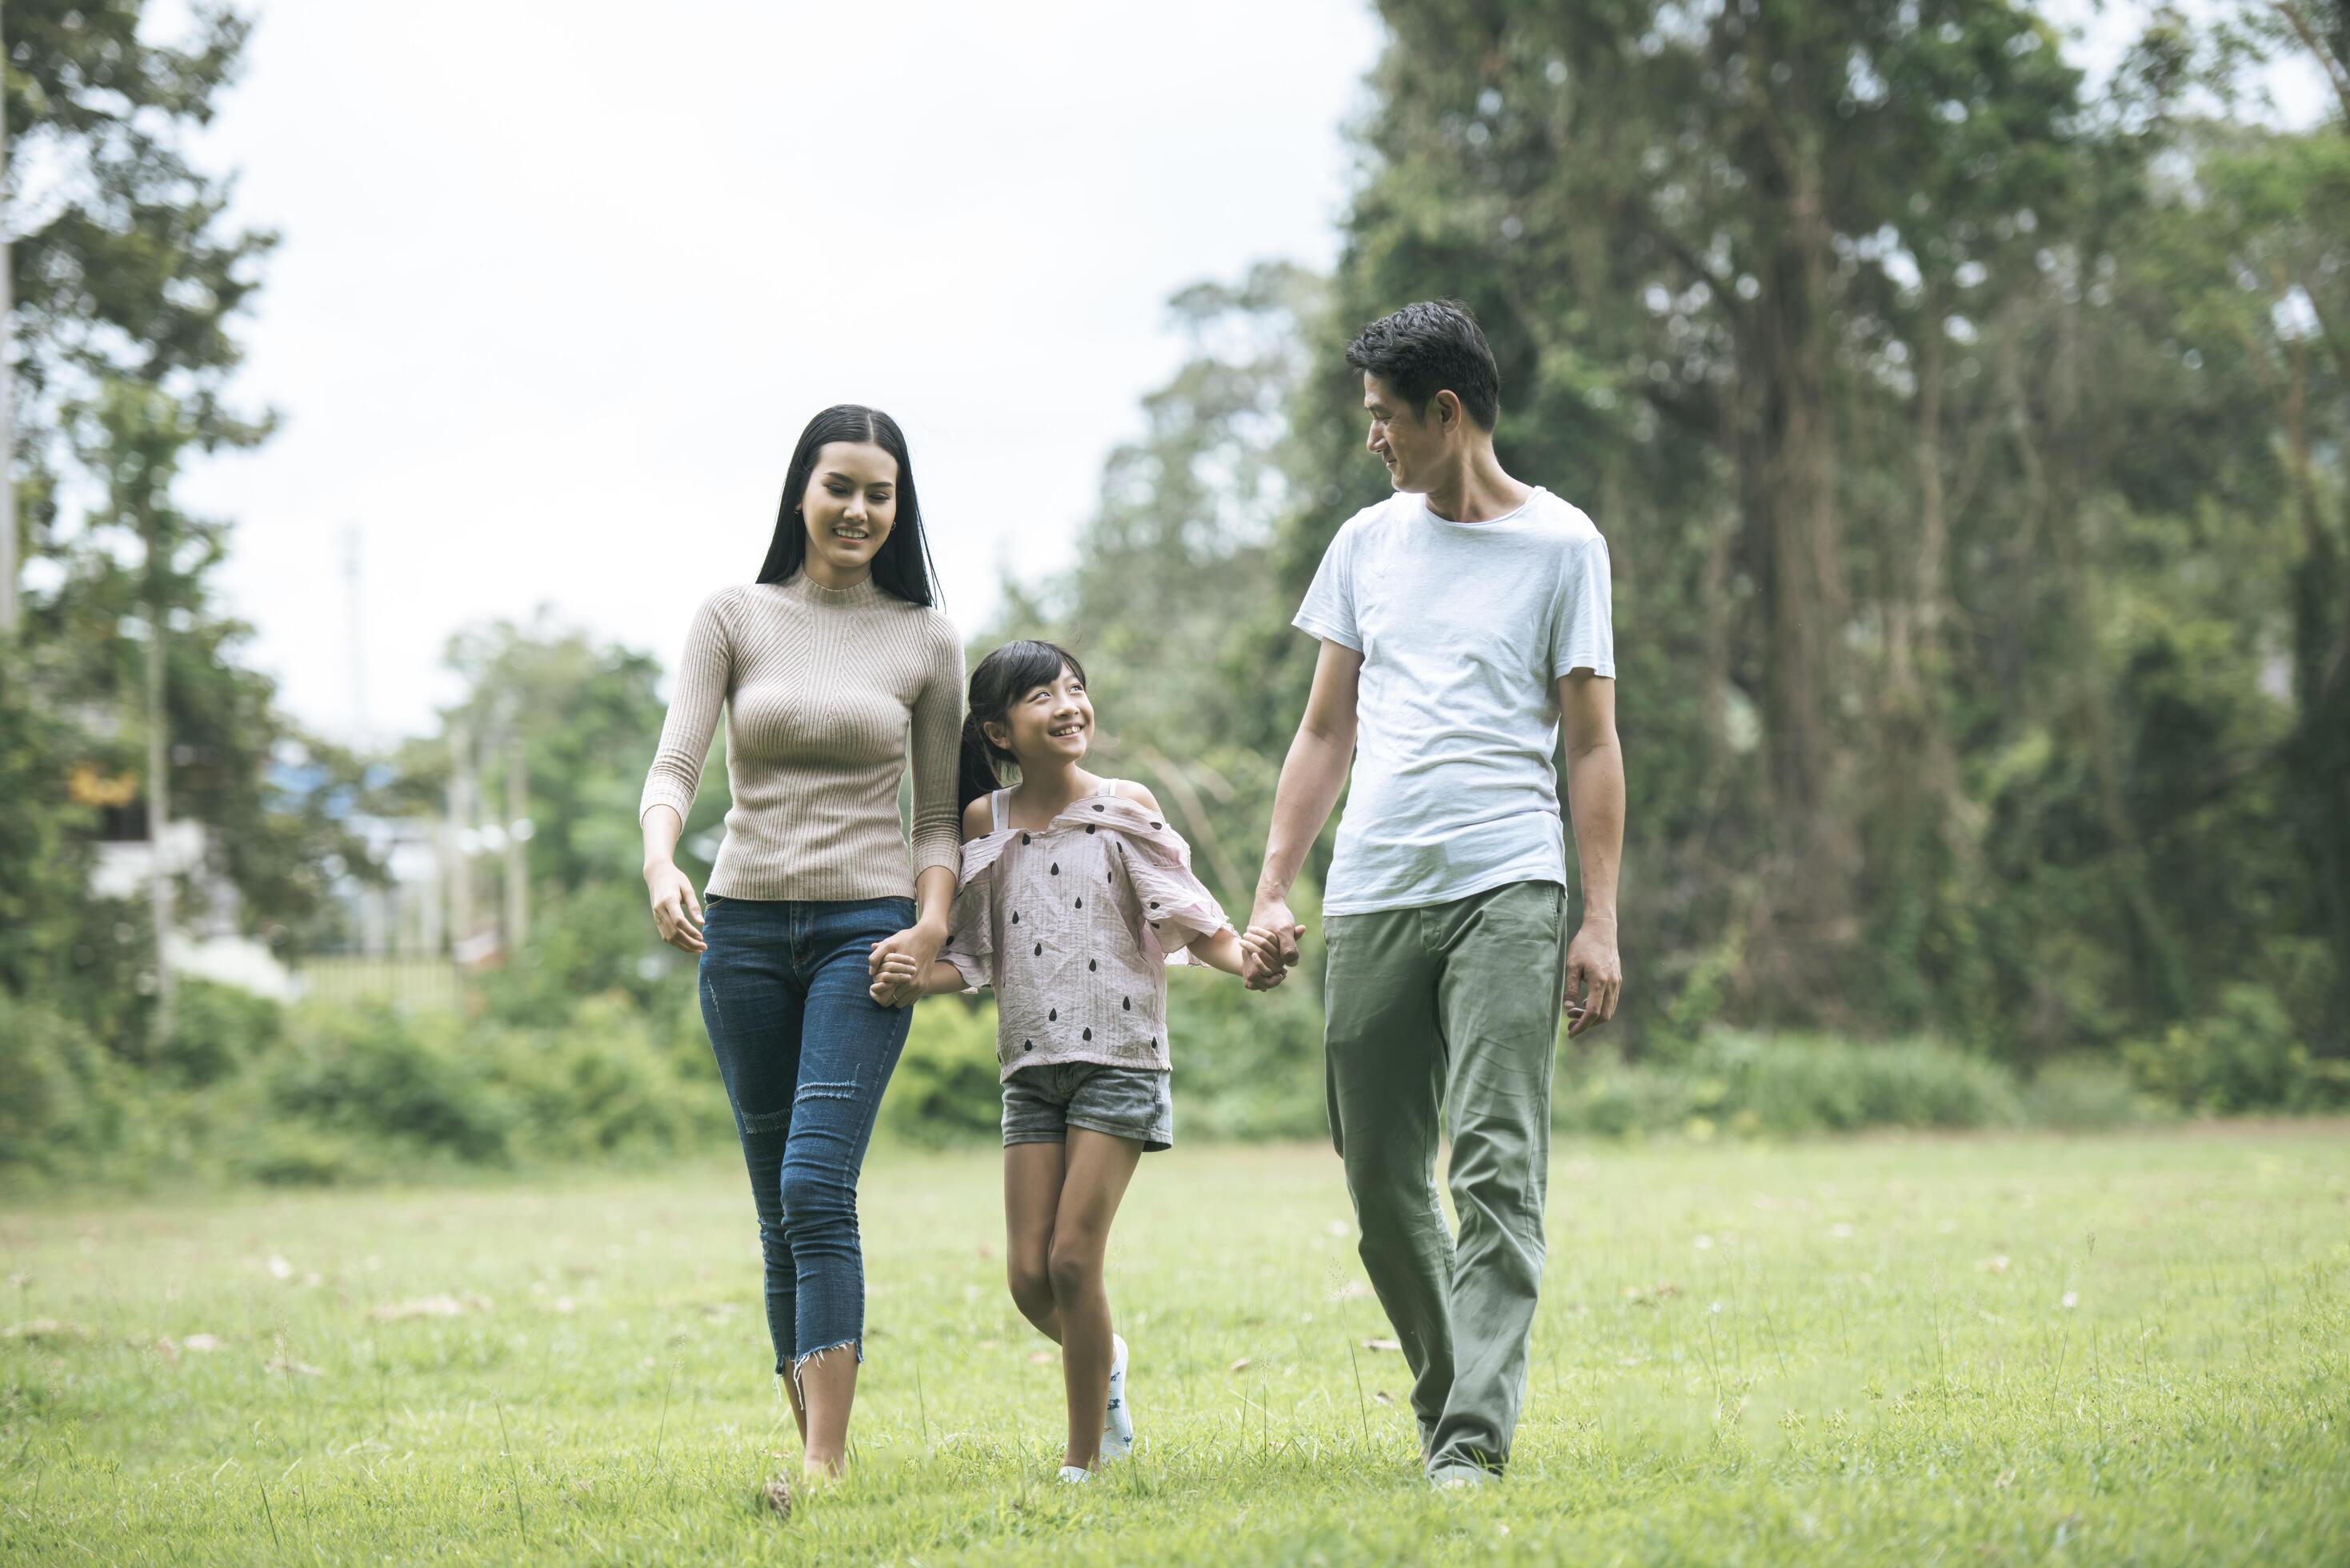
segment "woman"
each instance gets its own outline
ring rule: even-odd
[[[956,785],[962,659],[955,628],[934,606],[931,576],[905,441],[896,422],[878,410],[845,404],[820,412],[803,431],[791,460],[773,540],[755,584],[722,589],[696,613],[639,811],[654,921],[665,941],[699,956],[702,1008],[748,1165],[764,1261],[768,1327],[813,1480],[839,1474],[861,1353],[864,1293],[855,1184],[886,1084],[904,1044],[919,985],[873,981],[892,954],[925,975],[947,935],[960,859]],[[726,761],[732,801],[704,909],[672,857],[723,702],[727,711]],[[910,745],[914,795],[910,860],[897,803]]]

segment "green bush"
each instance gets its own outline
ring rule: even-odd
[[[996,1011],[992,998],[975,1005],[958,996],[931,997],[917,1003],[907,1043],[887,1091],[879,1115],[879,1124],[894,1139],[926,1148],[981,1141],[1000,1130],[1000,1096],[996,1054]]]
[[[2025,1117],[2032,1126],[2067,1130],[2097,1130],[2135,1125],[2152,1119],[2165,1108],[2143,1092],[2126,1071],[2110,1061],[2084,1057],[2060,1059],[2043,1065],[2022,1089]]]
[[[2158,1040],[2125,1044],[2122,1058],[2140,1086],[2160,1101],[2202,1115],[2226,1115],[2264,1111],[2309,1112],[2350,1106],[2350,1062],[2316,1058],[2298,1037],[2283,1002],[2267,987],[2234,983],[2221,989],[2216,1011],[2197,1022],[2171,1025]]]
[[[655,938],[642,885],[629,877],[548,897],[533,912],[530,940],[504,965],[480,977],[475,987],[490,1019],[520,1028],[542,1028],[567,1016],[582,997],[622,993],[654,1024],[653,1035],[662,1046],[700,1045],[706,1040],[700,1023],[694,961]]]
[[[112,1064],[64,1014],[0,991],[0,1166],[47,1176],[66,1173],[87,1162],[110,1143],[113,1119],[104,1081]]]
[[[509,1163],[523,1106],[494,1073],[471,1028],[455,1014],[422,1012],[406,1017],[385,1005],[350,1008],[304,1006],[294,1011],[287,1054],[271,1065],[267,1096],[276,1113],[299,1124],[365,1140],[400,1143],[475,1163]]]
[[[1997,1064],[1939,1043],[1925,1040],[1868,1044],[1800,1035],[1767,1036],[1720,1031],[1705,1039],[1681,1065],[1628,1064],[1611,1055],[1561,1064],[1554,1096],[1554,1123],[1564,1129],[1612,1137],[1666,1130],[1788,1137],[1880,1127],[1963,1128],[2017,1125],[2023,1117],[2013,1076]]]
[[[239,1178],[275,1186],[303,1187],[338,1186],[378,1179],[386,1173],[387,1166],[380,1155],[348,1137],[340,1137],[304,1126],[273,1121],[264,1126],[249,1139],[241,1139],[228,1159],[229,1171]]]
[[[233,1075],[249,1060],[270,1054],[283,1039],[283,1008],[272,1000],[234,987],[186,978],[176,986],[172,1032],[156,1051],[153,1065],[187,1086],[202,1086]]]
[[[1319,1138],[1328,1133],[1319,980],[1310,970],[1301,970],[1271,992],[1249,992],[1234,976],[1188,967],[1170,973],[1169,1031],[1177,1139]]]
[[[671,1052],[657,1040],[656,1025],[622,992],[587,998],[554,1028],[524,1031],[477,1026],[474,1033],[492,1075],[520,1107],[516,1147],[530,1158],[560,1159],[619,1155],[652,1156],[717,1142],[731,1135],[733,1126],[722,1083],[710,1055]]]

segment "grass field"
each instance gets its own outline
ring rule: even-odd
[[[196,1197],[0,1216],[0,1557],[11,1563],[983,1561],[1162,1562],[2350,1562],[2350,1137],[2339,1124],[2074,1139],[2023,1137],[1563,1151],[1553,1175],[1550,1265],[1524,1424],[1507,1480],[1475,1496],[1430,1496],[1417,1485],[1404,1369],[1360,1274],[1336,1161],[1321,1149],[1189,1149],[1146,1160],[1112,1252],[1112,1293],[1133,1348],[1139,1456],[1087,1490],[1056,1488],[1059,1369],[1003,1295],[993,1156],[879,1158],[865,1181],[870,1329],[852,1477],[778,1523],[748,1500],[789,1448],[766,1367],[749,1204],[736,1168],[394,1193]]]

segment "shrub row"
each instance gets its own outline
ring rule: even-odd
[[[60,1012],[0,995],[0,1180],[150,1185],[186,1178],[316,1184],[409,1178],[436,1169],[657,1158],[731,1145],[733,1122],[690,993],[611,992],[574,1002],[553,1022],[522,1022],[542,1011],[487,1002],[470,1012],[400,1012],[386,1007],[280,1006],[222,987],[190,981],[181,992],[173,1035],[130,1057],[92,1044]],[[2232,988],[2208,1019],[2106,1057],[2054,1062],[2027,1080],[1999,1063],[1928,1039],[1868,1044],[1820,1036],[1711,1032],[1665,1064],[1561,1043],[1552,1104],[1557,1127],[1575,1135],[1796,1137],[1878,1128],[2106,1127],[2172,1115],[2350,1109],[2350,1068],[2293,1040],[2274,1000],[2251,988]],[[1317,998],[1303,984],[1252,998],[1221,976],[1175,976],[1178,1134],[1181,1139],[1318,1138],[1326,1134]],[[992,1003],[949,997],[920,1003],[880,1116],[883,1139],[922,1147],[992,1141],[999,1123]]]

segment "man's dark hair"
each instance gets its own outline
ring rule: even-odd
[[[1413,303],[1368,325],[1347,348],[1347,361],[1356,370],[1378,375],[1420,416],[1439,390],[1452,390],[1469,417],[1488,432],[1495,427],[1498,412],[1499,375],[1495,359],[1480,327],[1467,307],[1455,300]]]

